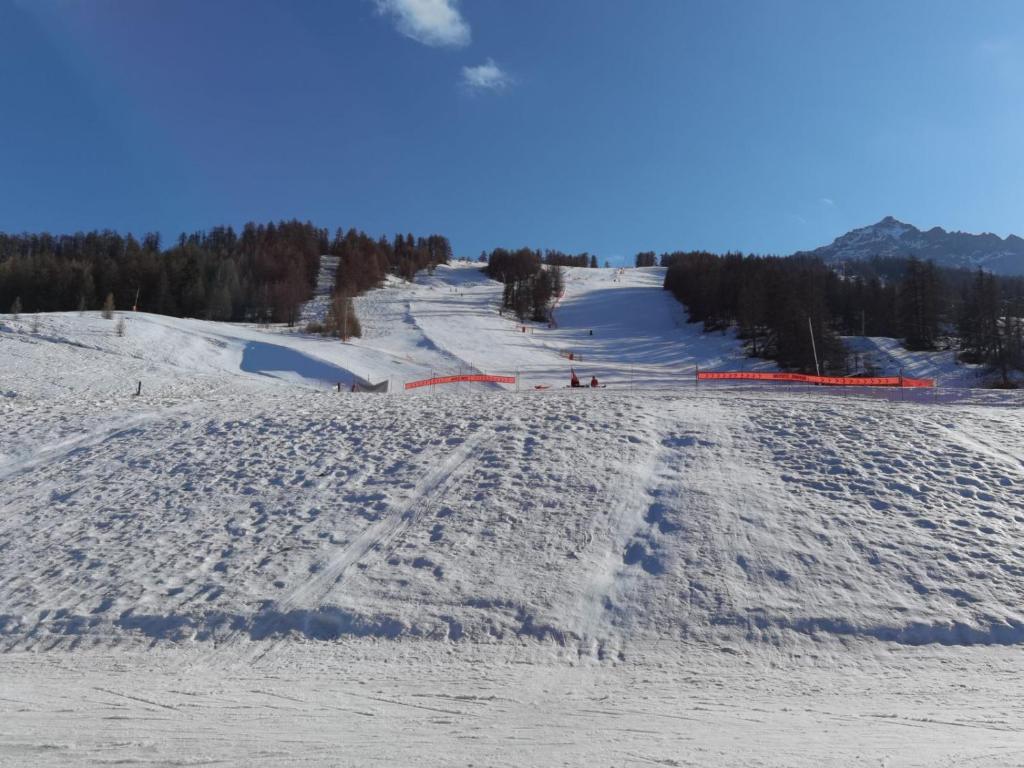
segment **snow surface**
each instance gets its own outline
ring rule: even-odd
[[[73,313],[0,320],[0,764],[230,764],[919,765],[1020,765],[1024,760],[1020,648],[1024,641],[1024,415],[1019,394],[961,389],[952,397],[742,386],[693,386],[691,368],[749,366],[731,335],[700,335],[660,286],[660,270],[571,270],[556,328],[523,333],[496,309],[501,287],[458,264],[366,295],[356,302],[366,335],[347,344],[288,331],[132,314],[122,338],[109,320]],[[346,375],[396,381],[458,370],[520,371],[520,388],[472,385],[379,395],[335,391]],[[583,358],[576,369],[611,382],[608,390],[565,390],[567,348]]]
[[[321,256],[316,285],[312,299],[303,306],[299,316],[300,322],[303,326],[311,321],[324,319],[328,312],[330,301],[334,286],[336,274],[340,260],[338,256],[324,255]]]

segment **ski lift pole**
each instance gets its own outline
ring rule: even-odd
[[[821,372],[817,354],[812,321],[810,316],[808,316],[808,323],[810,334],[817,375],[821,377]]]

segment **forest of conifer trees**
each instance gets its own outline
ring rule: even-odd
[[[597,267],[596,257],[589,254],[571,256],[558,251],[542,251],[523,248],[513,251],[499,248],[486,255],[485,273],[490,277],[504,284],[502,303],[503,308],[512,310],[520,321],[531,320],[542,322],[549,321],[551,303],[564,292],[564,278],[561,266]]]
[[[8,306],[18,297],[25,312],[99,309],[110,295],[117,308],[228,321],[293,322],[299,304],[308,297],[315,283],[320,254],[326,245],[326,233],[308,223],[289,221],[264,225],[246,224],[240,234],[228,226],[180,236],[169,248],[162,249],[159,235],[149,233],[140,241],[133,236],[104,231],[55,236],[47,234],[0,235],[0,306]]]
[[[1021,319],[1024,315],[1024,278],[999,277],[983,272],[937,268],[934,264],[913,258],[874,259],[844,264],[839,271],[813,258],[744,256],[740,254],[717,255],[705,252],[663,253],[659,263],[667,268],[664,286],[687,306],[690,322],[701,322],[708,331],[734,327],[747,342],[752,355],[774,359],[785,368],[813,372],[816,366],[809,336],[813,327],[820,357],[827,371],[845,374],[858,372],[842,344],[840,336],[866,335],[899,338],[909,350],[952,349],[966,362],[984,363],[999,371],[1004,382],[1009,381],[1009,371],[1024,368],[1024,346]],[[637,264],[651,265],[652,252],[637,254]]]
[[[26,313],[99,309],[110,302],[115,308],[224,321],[295,323],[300,305],[309,298],[315,285],[321,253],[340,256],[334,291],[350,298],[381,283],[388,272],[410,280],[418,270],[449,261],[452,249],[446,237],[438,235],[418,239],[410,235],[396,235],[392,243],[385,238],[375,239],[355,230],[338,231],[332,241],[327,230],[294,220],[265,224],[246,224],[239,234],[227,226],[180,236],[172,246],[162,249],[159,234],[148,234],[141,239],[106,230],[71,235],[29,234],[0,234],[0,307],[6,310],[15,306]]]

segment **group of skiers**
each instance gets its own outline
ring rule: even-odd
[[[577,375],[574,369],[571,369],[571,375],[570,386],[573,388],[577,388],[584,387]],[[597,388],[600,386],[596,376],[592,376],[589,386],[592,388]]]

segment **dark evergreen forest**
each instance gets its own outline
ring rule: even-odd
[[[848,263],[837,270],[815,259],[745,256],[738,254],[717,255],[705,252],[676,252],[661,255],[660,264],[667,267],[664,286],[687,306],[690,321],[703,323],[706,331],[736,327],[753,355],[774,359],[785,368],[813,372],[816,367],[809,334],[812,327],[825,370],[836,373],[857,373],[839,338],[850,334],[900,338],[910,350],[958,349],[962,360],[987,364],[1000,371],[1005,382],[1009,370],[1024,367],[1021,319],[1024,315],[1024,278],[999,277],[980,271],[941,269],[912,257],[880,259]],[[651,264],[651,252],[637,255],[637,263]]]
[[[449,240],[439,235],[416,239],[411,235],[396,235],[393,241],[372,238],[354,229],[330,239],[328,231],[296,220],[265,224],[246,224],[239,234],[227,226],[180,236],[172,246],[163,249],[159,234],[147,234],[141,239],[107,230],[69,235],[33,234],[0,234],[0,306],[5,310],[16,305],[23,312],[99,310],[111,296],[114,307],[170,315],[232,321],[295,323],[300,304],[309,298],[315,285],[321,253],[331,253],[341,257],[334,292],[352,297],[380,283],[388,272],[410,279],[417,271],[451,259]]]
[[[565,288],[561,266],[597,267],[596,257],[589,254],[571,256],[558,251],[544,252],[523,248],[513,251],[499,248],[486,255],[487,266],[483,269],[488,276],[503,283],[503,308],[512,310],[521,322],[529,319],[540,322],[549,321],[550,306]]]

